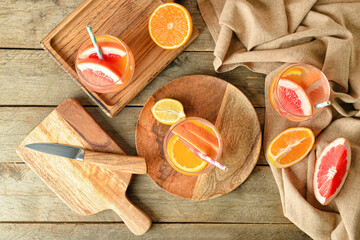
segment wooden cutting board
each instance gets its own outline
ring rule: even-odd
[[[148,174],[152,180],[165,190],[174,195],[191,200],[204,200],[219,197],[237,188],[250,174],[256,164],[261,148],[261,130],[256,112],[251,103],[241,91],[227,82],[215,77],[202,75],[193,75],[179,78],[172,81],[160,88],[146,103],[140,114],[136,134],[136,145],[139,156],[144,156],[148,167]],[[187,117],[195,116],[205,118],[214,124],[220,132],[223,142],[223,153],[219,162],[228,167],[228,171],[223,171],[215,167],[208,173],[197,176],[184,175],[177,172],[168,164],[163,153],[163,142],[165,134],[168,130],[169,126],[157,122],[150,111],[155,102],[164,98],[172,98],[180,101],[183,105]]]
[[[36,172],[45,183],[72,209],[79,214],[86,215],[91,215],[107,209],[112,209],[118,214],[134,234],[139,235],[143,234],[151,227],[151,220],[145,213],[128,200],[126,195],[126,191],[131,179],[132,174],[128,173],[116,172],[87,163],[77,161],[58,157],[30,150],[23,146],[30,143],[57,143],[80,147],[89,150],[122,154],[126,154],[96,122],[76,100],[71,98],[66,100],[62,103],[53,111],[20,143],[16,150],[18,154],[32,170]]]
[[[148,26],[148,20],[152,13],[159,5],[163,3],[161,0],[85,0],[52,31],[41,41],[41,45],[83,90],[109,117],[113,117],[124,107],[169,64],[192,42],[198,37],[199,31],[194,27],[192,35],[187,43],[178,49],[168,50],[163,49],[156,45],[149,35]],[[119,38],[125,42],[131,49],[135,59],[135,70],[133,78],[124,89],[114,93],[96,93],[81,83],[75,69],[75,59],[78,48],[89,38],[86,28],[87,25],[91,25],[95,35],[101,35],[108,34]]]

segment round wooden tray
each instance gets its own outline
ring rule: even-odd
[[[219,197],[235,189],[249,176],[255,165],[259,156],[261,147],[261,128],[255,110],[250,102],[242,92],[232,85],[215,77],[203,75],[192,75],[175,79],[162,87],[147,101],[140,114],[136,132],[136,144],[138,155],[145,157],[148,167],[148,174],[152,180],[169,193],[186,199],[197,200],[204,200]],[[229,170],[225,171],[215,168],[208,173],[197,176],[189,176],[181,174],[172,169],[166,160],[163,151],[163,139],[169,127],[156,121],[151,112],[151,107],[159,100],[165,98],[172,98],[180,101],[183,105],[187,117],[194,116],[205,118],[214,124],[218,128],[223,140],[223,153],[219,162],[227,166]]]

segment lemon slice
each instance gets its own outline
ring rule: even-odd
[[[185,117],[185,115],[184,110],[182,105],[179,101],[172,99],[167,98],[160,100],[155,103],[155,104],[151,109],[153,116],[160,122],[167,125],[171,125],[178,121],[180,119]]]

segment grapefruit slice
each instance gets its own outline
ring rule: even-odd
[[[182,127],[183,125],[185,129],[198,137],[203,141],[204,141],[211,145],[214,149],[218,149],[219,147],[219,142],[217,137],[213,132],[211,128],[208,130],[203,127],[196,124],[193,122],[189,121],[182,124]]]
[[[308,87],[306,91],[310,99],[313,104],[314,105],[315,105],[322,102],[326,101],[325,96],[325,91],[320,79]]]
[[[312,115],[313,109],[311,102],[309,97],[302,87],[294,82],[284,79],[280,79],[278,83],[278,93],[279,101],[285,110],[292,114],[299,116],[307,116]]]
[[[87,81],[97,86],[103,86],[110,85],[115,83],[118,84],[122,84],[121,77],[117,72],[113,70],[109,67],[103,64],[95,62],[91,62],[89,61],[87,62],[82,62],[78,64],[77,63],[77,67],[81,72],[86,80]]]
[[[113,47],[114,46],[105,46],[109,44],[102,43],[104,44],[101,44],[100,48],[104,58],[105,61],[107,57],[109,61],[110,59],[119,58],[119,59],[126,56],[126,51],[122,49]],[[80,59],[91,58],[98,58],[96,51],[96,49],[92,46],[85,48],[83,52],[80,53],[79,57]],[[114,45],[113,43],[110,44]]]
[[[322,205],[326,205],[330,203],[339,193],[341,189],[344,184],[349,171],[350,166],[351,162],[351,147],[349,141],[344,138],[338,138],[334,140],[334,141],[327,145],[316,162],[313,185],[314,183],[314,193],[316,198]]]
[[[181,125],[176,126],[173,131],[181,140],[185,141],[196,149],[196,150],[201,152],[207,156],[211,157],[215,155],[216,155],[216,149],[214,149],[208,141],[205,141],[197,135],[187,130],[184,125],[179,124]]]

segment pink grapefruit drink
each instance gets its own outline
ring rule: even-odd
[[[134,73],[135,65],[133,54],[128,46],[121,40],[115,37],[107,35],[97,36],[96,39],[102,53],[103,59],[99,59],[95,48],[90,40],[86,41],[78,50],[76,58],[76,70],[82,83],[86,86],[95,91],[101,93],[106,93],[118,91],[124,88],[131,79]]]
[[[330,96],[330,88],[328,80],[322,71],[310,65],[304,64],[293,64],[281,70],[274,78],[270,87],[270,100],[275,110],[283,117],[291,121],[295,121],[297,122],[309,120],[319,114],[325,108],[315,108],[315,105],[328,101]]]

